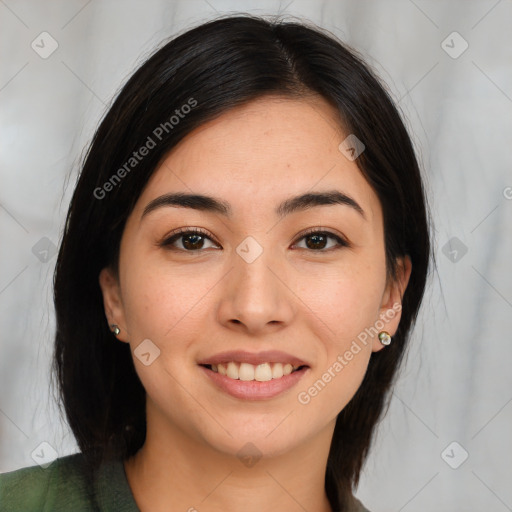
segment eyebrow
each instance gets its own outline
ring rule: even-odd
[[[210,196],[199,194],[192,194],[177,192],[163,195],[154,199],[147,204],[141,216],[141,219],[150,213],[162,207],[173,207],[188,208],[196,210],[217,213],[229,218],[232,214],[232,209],[229,203],[220,199]],[[336,190],[320,192],[307,193],[289,198],[280,203],[275,210],[276,215],[281,218],[292,213],[305,210],[316,206],[337,205],[344,205],[350,207],[362,216],[366,220],[365,212],[362,208],[353,198],[346,194]]]

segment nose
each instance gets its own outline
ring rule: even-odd
[[[280,329],[290,324],[295,313],[294,296],[286,281],[286,276],[275,256],[272,255],[270,250],[265,250],[256,260],[248,263],[234,251],[233,256],[233,268],[228,274],[225,286],[221,291],[221,296],[218,311],[218,319],[225,326],[231,329],[236,329],[253,335]]]

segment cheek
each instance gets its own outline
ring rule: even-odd
[[[210,274],[210,278],[203,273],[193,275],[187,271],[173,272],[160,268],[147,265],[142,269],[127,269],[126,283],[123,291],[125,312],[128,329],[133,338],[153,338],[160,341],[168,337],[176,339],[173,333],[180,330],[186,325],[188,334],[194,334],[189,330],[195,325],[193,321],[202,310],[202,301],[214,285],[215,281]]]
[[[208,278],[204,273],[183,271],[171,272],[159,265],[153,267],[146,262],[146,266],[134,266],[126,269],[125,285],[123,289],[125,312],[131,348],[136,371],[147,393],[164,410],[170,395],[173,396],[173,402],[179,411],[186,411],[190,408],[189,397],[183,395],[179,382],[186,382],[194,363],[190,354],[197,340],[205,340],[205,314],[211,307],[207,300],[209,291],[218,279],[214,279],[210,273]],[[149,364],[145,365],[143,359],[138,359],[138,353],[143,352],[137,347],[148,338],[156,347],[150,344],[148,350],[151,354]],[[157,355],[153,360],[153,353]]]
[[[297,401],[300,408],[298,412],[306,421],[317,422],[323,424],[335,419],[355,395],[364,378],[369,360],[370,354],[364,350],[356,354],[352,354],[350,362],[341,353],[325,367],[316,372],[309,382],[303,384],[297,393]]]
[[[138,271],[132,271],[123,290],[126,319],[131,335],[135,337],[149,337],[150,333],[161,335],[166,329],[170,330],[190,309],[195,296],[195,291],[190,286],[186,286],[184,282],[177,277],[168,277],[159,273],[152,273],[149,269]]]
[[[303,281],[301,288],[301,296],[314,314],[309,316],[309,329],[317,335],[323,345],[323,352],[314,371],[298,392],[297,400],[311,415],[333,419],[343,409],[355,394],[364,377],[372,351],[371,338],[366,331],[377,320],[385,281],[384,267],[373,265],[361,266],[358,270],[354,266],[338,269],[337,273],[330,276],[311,275]]]
[[[331,341],[334,337],[336,348],[342,348],[347,342],[355,337],[362,331],[374,323],[378,316],[385,281],[384,270],[377,265],[369,265],[358,268],[347,264],[328,274],[317,273],[316,275],[311,275],[304,274],[298,295],[302,298],[314,313],[317,321],[324,323],[326,332]]]
[[[323,287],[309,287],[310,293],[307,302],[315,305],[311,308],[315,313],[311,317],[309,329],[321,340],[323,347],[316,352],[321,355],[314,370],[298,391],[297,400],[306,415],[312,418],[323,418],[323,421],[334,419],[352,398],[363,381],[372,352],[371,339],[364,329],[374,324],[380,303],[380,295],[378,287],[370,286],[371,280],[367,273],[368,280],[355,276],[335,282],[324,283]]]

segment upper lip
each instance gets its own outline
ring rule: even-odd
[[[282,351],[275,350],[271,350],[254,353],[241,350],[234,351],[229,351],[221,352],[203,359],[197,363],[201,365],[207,365],[227,363],[231,361],[236,362],[245,362],[253,365],[257,365],[269,362],[280,363],[284,364],[289,363],[293,366],[308,366],[306,362],[297,357]]]

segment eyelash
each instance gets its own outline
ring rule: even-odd
[[[173,250],[190,253],[200,252],[204,249],[189,250],[172,247],[172,244],[177,240],[185,235],[199,235],[209,239],[209,240],[218,245],[207,232],[199,228],[180,228],[180,229],[172,233],[158,244],[159,246],[169,250]],[[300,236],[294,244],[309,236],[316,235],[324,235],[337,241],[338,246],[327,249],[322,249],[317,250],[305,248],[311,252],[324,253],[340,249],[344,247],[350,247],[350,244],[344,239],[332,232],[316,228],[311,228],[300,235]]]

